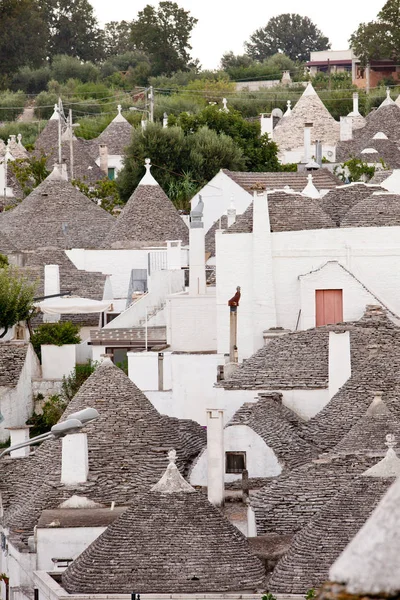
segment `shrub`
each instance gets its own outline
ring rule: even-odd
[[[39,358],[41,358],[40,346],[44,344],[51,344],[59,346],[67,344],[77,344],[81,342],[79,334],[79,326],[68,321],[60,322],[53,323],[44,323],[38,326],[31,337],[31,342]]]
[[[36,97],[34,114],[37,119],[41,119],[46,120],[50,119],[54,111],[54,106],[58,100],[58,94],[52,91],[43,91]]]
[[[53,425],[54,425],[58,422],[66,408],[68,403],[58,395],[52,395],[44,404],[42,410],[42,414],[35,413],[27,420],[27,424],[32,426],[30,430],[30,437],[34,437],[40,435],[49,431]]]
[[[27,66],[20,68],[17,73],[14,74],[11,85],[14,90],[22,90],[28,94],[37,94],[46,89],[51,76],[50,67],[46,65],[37,69],[33,69]]]
[[[0,137],[5,143],[11,135],[21,133],[22,137],[22,142],[25,148],[29,149],[34,143],[38,135],[45,125],[45,122],[41,121],[40,122],[32,123],[13,122],[5,123],[0,129]]]
[[[8,90],[7,91],[0,93],[0,121],[12,121],[16,120],[19,115],[22,114],[26,101],[26,94],[22,91],[12,92]]]
[[[96,369],[99,364],[95,361],[90,360],[84,364],[80,364],[76,365],[74,369],[68,377],[64,377],[62,382],[61,395],[64,400],[68,403],[75,395],[78,391],[81,386]]]
[[[90,81],[97,81],[99,78],[99,70],[92,62],[81,62],[78,58],[66,55],[56,55],[53,60],[51,67],[51,72],[52,78],[61,83],[66,82],[69,78],[77,79],[84,83]]]

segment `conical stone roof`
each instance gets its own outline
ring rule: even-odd
[[[327,213],[336,224],[338,226],[340,226],[341,221],[350,209],[363,199],[368,197],[375,191],[384,191],[384,189],[378,185],[374,186],[370,184],[367,184],[360,182],[339,186],[335,189],[330,191],[321,199],[320,204],[321,208]]]
[[[313,123],[311,142],[321,141],[325,145],[335,146],[340,138],[340,125],[331,115],[315,91],[311,83],[309,83],[305,91],[292,110],[290,114],[281,121],[274,129],[274,140],[278,145],[280,151],[297,149],[304,146],[304,126],[306,122]]]
[[[382,192],[374,192],[368,197],[363,199],[347,212],[341,222],[341,227],[379,227],[400,226],[400,194],[395,194],[388,192],[380,191]]]
[[[75,560],[63,574],[62,584],[69,593],[93,593],[97,594],[126,593],[137,590],[141,593],[176,594],[245,591],[255,592],[263,586],[264,570],[261,562],[251,554],[247,540],[207,499],[202,493],[196,492],[182,478],[174,465],[170,465],[162,480],[147,493],[135,496],[131,508],[124,513]]]
[[[128,201],[105,240],[104,247],[113,248],[133,248],[145,245],[156,245],[165,244],[167,240],[181,240],[184,244],[188,243],[189,233],[188,228],[174,206],[150,172],[150,161],[146,165],[147,172]]]
[[[106,359],[86,381],[71,401],[61,420],[70,414],[88,407],[97,409],[101,417],[85,428],[88,436],[89,462],[89,475],[87,483],[72,487],[60,484],[61,462],[61,441],[44,442],[28,461],[22,461],[21,471],[16,473],[9,471],[0,483],[0,490],[6,487],[9,500],[8,509],[5,519],[17,544],[24,546],[43,510],[54,508],[75,493],[101,503],[109,503],[113,501],[118,505],[131,504],[134,493],[139,490],[147,490],[158,481],[165,469],[165,455],[174,446],[179,452],[178,468],[185,473],[205,445],[206,436],[203,428],[193,421],[177,419],[159,414],[150,402],[125,374]]]
[[[21,250],[31,250],[44,247],[69,248],[95,248],[100,246],[115,221],[111,215],[93,202],[68,182],[55,170],[49,177],[36,188],[14,209],[0,214],[0,228],[9,238],[18,240],[18,245]]]
[[[121,106],[118,106],[118,113],[117,115],[106,128],[96,139],[92,140],[92,155],[99,156],[99,145],[103,144],[107,146],[108,154],[111,155],[125,155],[125,148],[130,144],[133,129],[131,125],[121,113]]]

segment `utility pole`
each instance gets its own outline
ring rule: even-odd
[[[148,96],[150,103],[149,120],[150,122],[154,122],[154,91],[153,86],[150,86],[149,90],[149,94]]]
[[[70,155],[70,176],[71,182],[74,178],[74,164],[73,143],[73,134],[72,113],[72,109],[69,109],[69,116],[68,123],[69,133]]]
[[[62,106],[61,99],[59,96],[58,105],[58,162],[61,169],[62,159],[62,127],[61,123],[62,113]]]

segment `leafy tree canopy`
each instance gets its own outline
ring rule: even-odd
[[[198,131],[200,128],[205,126],[219,134],[229,135],[243,152],[243,156],[246,163],[246,169],[250,171],[258,171],[258,172],[279,170],[279,162],[277,156],[278,149],[275,143],[269,140],[267,135],[260,136],[260,125],[259,121],[249,121],[243,118],[239,112],[234,110],[225,111],[221,110],[214,106],[209,106],[193,116],[183,112],[179,117],[177,122],[182,128],[186,134]]]
[[[325,50],[330,48],[329,38],[325,37],[309,17],[304,17],[298,14],[292,13],[286,13],[277,16],[270,19],[266,26],[255,31],[251,36],[249,42],[245,43],[246,53],[252,58],[256,60],[263,60],[277,53],[284,53],[290,58],[295,61],[305,61],[309,60],[309,55],[311,51]]]
[[[349,42],[355,53],[360,59],[364,66],[372,59],[391,59],[397,61],[400,59],[400,0],[388,0],[377,16],[377,20],[366,23],[361,23],[356,31],[350,37]]]
[[[104,37],[104,52],[106,57],[124,54],[133,50],[135,48],[131,38],[131,28],[132,26],[130,22],[123,20],[119,22],[113,21],[105,24],[103,35]]]
[[[148,5],[138,14],[138,18],[131,23],[131,38],[135,48],[144,52],[150,57],[153,66],[152,75],[169,74],[181,70],[186,70],[193,65],[189,52],[191,47],[189,42],[193,27],[197,24],[197,19],[191,16],[189,12],[181,8],[175,2],[163,1],[159,3],[158,8]]]
[[[228,168],[234,170],[242,170],[246,167],[242,151],[230,136],[223,133],[219,134],[205,126],[201,127],[193,134],[187,136],[181,127],[175,126],[164,128],[160,125],[149,123],[144,131],[139,127],[133,131],[131,143],[127,150],[125,165],[118,178],[118,184],[122,199],[127,200],[134,190],[145,172],[144,166],[146,157],[151,157],[153,166],[152,173],[166,193],[173,192],[172,199],[177,201],[178,208],[187,208],[187,202],[194,194],[222,168]]]
[[[14,268],[5,265],[0,270],[0,332],[0,338],[4,337],[10,328],[20,321],[26,321],[32,316],[34,309],[34,296],[37,285],[30,282]]]

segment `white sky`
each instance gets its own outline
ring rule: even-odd
[[[309,17],[330,40],[332,44],[332,49],[339,50],[348,48],[348,39],[360,22],[366,22],[374,19],[387,0],[302,0],[277,0],[273,2],[266,0],[174,0],[183,8],[199,20],[192,36],[192,57],[200,59],[203,68],[212,69],[217,68],[221,57],[224,52],[231,50],[236,54],[244,53],[243,44],[256,29],[265,25],[272,16],[287,12],[293,12]],[[90,0],[101,24],[113,20],[131,20],[136,17],[138,11],[148,4],[157,5],[159,0]]]

